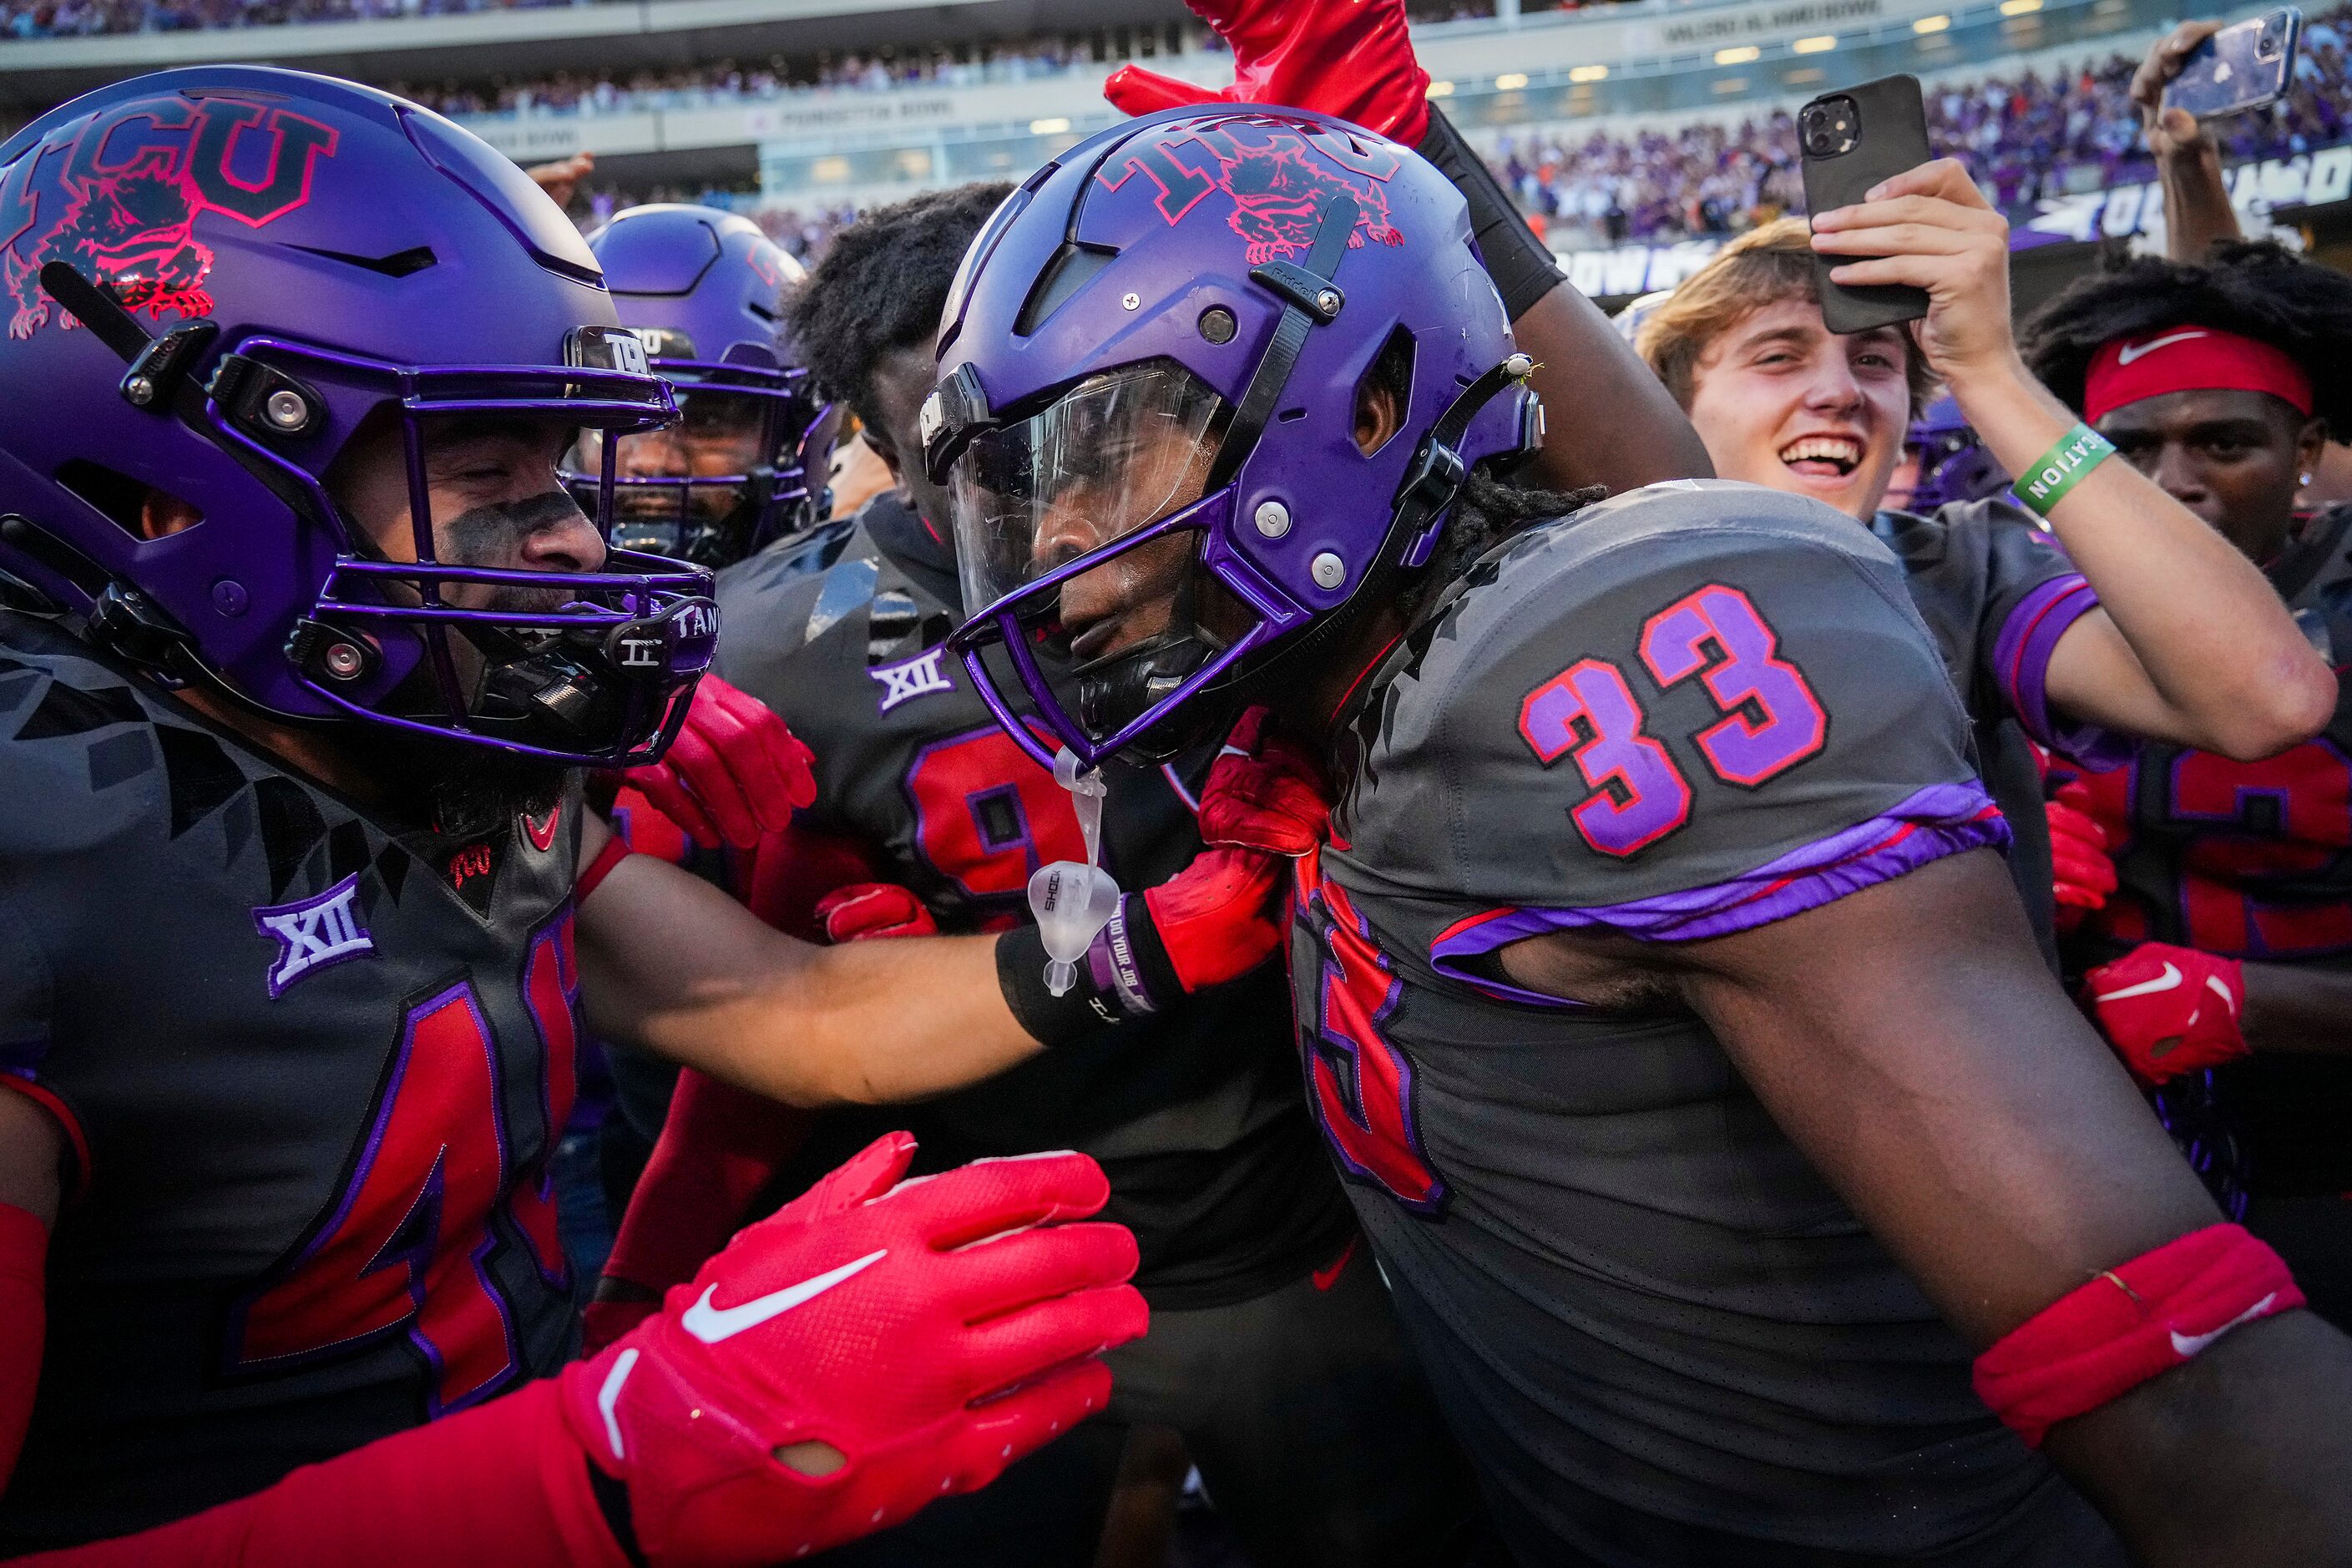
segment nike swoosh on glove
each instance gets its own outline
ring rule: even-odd
[[[1244,712],[1212,767],[1202,791],[1199,817],[1200,837],[1209,845],[1259,849],[1296,858],[1314,850],[1324,839],[1332,803],[1320,766],[1306,748],[1286,738],[1269,735],[1270,712],[1256,706]]]
[[[820,900],[814,908],[829,942],[837,944],[858,940],[934,935],[939,930],[933,915],[909,889],[892,883],[866,882],[838,888]]]
[[[1105,81],[1104,97],[1131,116],[1200,103],[1270,104],[1328,113],[1414,147],[1428,132],[1427,91],[1431,79],[1413,56],[1403,0],[1188,0],[1188,5],[1229,44],[1234,58],[1235,82],[1216,91],[1131,65],[1120,68]]]
[[[2054,896],[2062,929],[2071,930],[2086,912],[2102,909],[2119,886],[2105,827],[2091,814],[2092,796],[2087,786],[2078,781],[2063,784],[2045,804],[2052,849]]]
[[[713,675],[705,674],[698,683],[680,732],[658,763],[628,770],[621,777],[646,795],[650,803],[704,847],[751,849],[768,833],[788,827],[794,809],[811,805],[816,797],[812,752],[766,705]]]
[[[1081,1221],[1107,1201],[1108,1184],[1091,1158],[1066,1152],[982,1162],[933,1177],[902,1182],[916,1148],[908,1133],[881,1138],[773,1216],[751,1226],[667,1299],[662,1314],[561,1376],[564,1418],[595,1466],[625,1485],[635,1543],[653,1568],[745,1568],[795,1560],[906,1520],[935,1497],[984,1487],[1010,1464],[1106,1405],[1111,1379],[1097,1354],[1145,1332],[1147,1308],[1128,1280],[1138,1262],[1134,1239],[1122,1226]]]
[[[2136,1079],[2149,1087],[2244,1057],[2251,1051],[2241,1031],[2244,997],[2243,964],[2238,961],[2170,944],[2148,942],[2086,974],[2082,997],[2095,1022]]]

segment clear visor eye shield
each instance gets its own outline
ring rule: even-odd
[[[436,553],[425,423],[436,420],[529,421],[618,433],[656,428],[677,418],[666,383],[650,373],[641,342],[625,329],[583,325],[566,335],[562,365],[414,365],[383,362],[289,339],[257,335],[240,342],[203,385],[188,374],[219,332],[205,320],[152,338],[113,298],[60,262],[43,271],[43,286],[127,362],[121,395],[136,406],[167,409],[233,457],[299,514],[324,524],[338,542],[314,602],[295,623],[285,651],[296,689],[331,711],[416,732],[471,740],[562,763],[625,767],[659,758],[684,721],[687,697],[714,655],[718,623],[710,574],[664,557],[613,549],[594,573],[443,564]],[[345,410],[388,405],[398,410],[415,562],[394,562],[367,550],[317,473],[293,454],[329,418],[331,387]],[[613,520],[614,443],[606,440],[593,523],[609,538]]]
[[[977,609],[950,640],[999,721],[1042,764],[1054,768],[1057,748],[1083,769],[1131,746],[1149,749],[1153,731],[1198,693],[1237,678],[1255,657],[1333,607],[1327,594],[1347,580],[1335,557],[1301,563],[1326,596],[1318,604],[1238,550],[1236,508],[1257,489],[1249,469],[1312,333],[1337,321],[1347,302],[1332,275],[1358,216],[1355,200],[1341,195],[1324,207],[1316,241],[1301,263],[1272,262],[1251,268],[1250,279],[1281,300],[1281,314],[1235,405],[1169,359],[1137,363],[1061,385],[1021,406],[993,409],[973,365],[960,365],[925,401],[919,421],[927,470],[951,496],[965,604]],[[1423,434],[1395,496],[1384,541],[1403,540],[1402,565],[1423,565],[1467,472],[1458,447],[1479,411],[1533,368],[1526,356],[1513,353],[1464,387]],[[1055,745],[1021,722],[992,664],[1008,667]],[[1529,450],[1540,442],[1540,406],[1530,394],[1522,399],[1520,444]],[[1252,523],[1269,539],[1288,526],[1287,514],[1261,506]]]

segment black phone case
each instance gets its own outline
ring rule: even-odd
[[[1931,161],[1922,93],[1917,78],[1903,73],[1822,95],[1812,102],[1843,96],[1854,102],[1857,142],[1847,153],[1822,158],[1804,153],[1801,168],[1809,211],[1818,213],[1861,203],[1868,190],[1885,179]],[[1906,286],[1851,287],[1832,282],[1829,268],[1863,258],[1816,256],[1815,272],[1824,321],[1832,332],[1851,333],[1918,319],[1926,314],[1928,301],[1925,290]]]

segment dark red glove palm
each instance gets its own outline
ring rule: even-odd
[[[1199,103],[1272,104],[1332,114],[1412,147],[1427,133],[1429,77],[1413,54],[1402,0],[1187,0],[1188,5],[1228,43],[1234,55],[1236,80],[1218,92],[1132,65],[1118,68],[1105,81],[1105,97],[1122,111],[1135,116]]]
[[[671,1290],[661,1314],[561,1376],[565,1420],[597,1468],[625,1483],[635,1536],[649,1564],[724,1568],[787,1562],[900,1521],[940,1495],[971,1490],[1107,1403],[1110,1374],[1094,1356],[1144,1332],[1148,1312],[1128,1279],[1138,1261],[1133,1236],[1118,1225],[1057,1223],[1097,1213],[1109,1193],[1100,1168],[1086,1156],[1063,1152],[981,1163],[919,1182],[901,1183],[916,1147],[907,1133],[881,1138],[774,1216],[745,1229],[688,1285]]]
[[[860,940],[934,935],[939,930],[933,915],[910,889],[894,883],[863,882],[836,889],[819,900],[815,908],[829,942],[836,944]]]
[[[765,704],[708,673],[698,682],[679,735],[658,763],[629,770],[622,776],[655,806],[704,847],[751,849],[767,834],[788,827],[794,809],[813,804],[816,793],[812,752]]]
[[[1202,795],[1199,820],[1201,837],[1210,845],[1259,849],[1291,857],[1307,854],[1323,841],[1331,807],[1328,789],[1313,754],[1296,742],[1269,733],[1270,710],[1259,706],[1244,711],[1213,765]]]
[[[2111,963],[2091,970],[2084,978],[2084,1000],[2095,1023],[2134,1077],[2149,1086],[2244,1057],[2250,1050],[2241,1029],[2245,994],[2242,963],[2167,943],[2147,942]]]
[[[2061,930],[2072,930],[2086,913],[2103,908],[2118,885],[2105,827],[2091,814],[2092,799],[2088,787],[2077,779],[2062,786],[2045,805],[2052,847],[2054,897]]]

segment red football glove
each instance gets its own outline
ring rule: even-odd
[[[2137,1079],[2152,1087],[2182,1075],[2226,1063],[2250,1054],[2241,1028],[2244,997],[2242,963],[2166,943],[2147,942],[2086,974],[2083,998],[2095,1023]]]
[[[626,1484],[635,1538],[649,1564],[724,1568],[787,1563],[905,1520],[935,1497],[984,1487],[1008,1465],[1107,1404],[1110,1377],[1095,1354],[1143,1333],[1148,1311],[1127,1280],[1138,1262],[1132,1235],[1113,1224],[1055,1224],[1096,1214],[1109,1194],[1094,1161],[1071,1152],[983,1162],[935,1177],[902,1183],[916,1146],[907,1133],[881,1138],[772,1217],[747,1228],[687,1285],[670,1291],[662,1314],[561,1376],[565,1418],[595,1465]]]
[[[1270,104],[1320,111],[1347,120],[1412,147],[1422,142],[1428,126],[1427,91],[1431,79],[1412,53],[1403,0],[1186,0],[1228,42],[1234,55],[1236,80],[1219,92],[1129,64],[1106,79],[1104,96],[1122,111],[1135,116],[1199,103]]]
[[[828,941],[835,944],[867,939],[934,935],[939,931],[934,917],[910,889],[894,883],[865,882],[838,888],[819,900],[815,908]]]
[[[697,685],[680,733],[659,763],[628,770],[622,777],[701,845],[750,849],[767,833],[789,826],[793,810],[814,803],[816,792],[812,752],[769,707],[711,674],[705,674]]]
[[[1199,856],[1177,877],[1141,894],[1152,927],[1178,984],[1186,994],[1236,979],[1266,961],[1279,947],[1285,935],[1284,900],[1287,887],[1287,868],[1280,859],[1258,850],[1211,847]]]
[[[1295,858],[1313,850],[1323,841],[1331,805],[1321,770],[1307,749],[1286,739],[1268,736],[1269,710],[1255,706],[1244,713],[1212,767],[1200,802],[1199,826],[1202,838],[1209,845],[1260,849]]]
[[[1118,910],[1097,940],[1088,963],[1110,997],[1129,1016],[1150,1015],[1185,994],[1239,978],[1271,958],[1285,938],[1287,877],[1280,856],[1305,854],[1319,843],[1329,809],[1318,769],[1302,747],[1267,737],[1268,710],[1254,707],[1244,713],[1211,769],[1199,810],[1200,832],[1208,847],[1169,882],[1122,899]]]
[[[2105,828],[2092,815],[2089,788],[2078,780],[2063,784],[2045,805],[2051,839],[2053,871],[2053,891],[2061,929],[2071,930],[2086,913],[2103,908],[2118,887],[2116,868],[2108,854],[2109,841]]]

